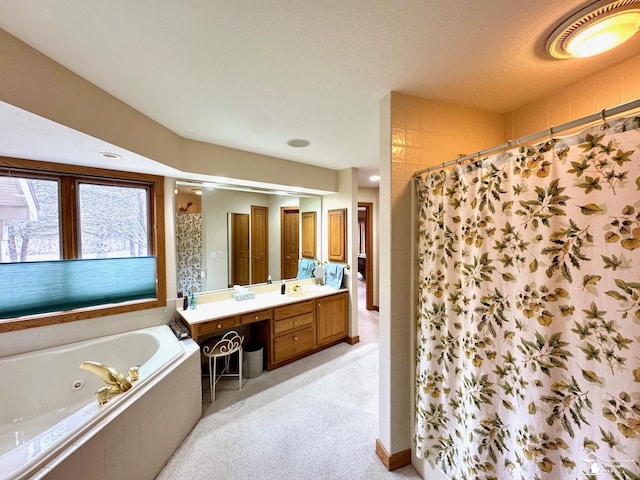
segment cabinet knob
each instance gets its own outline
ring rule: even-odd
[[[257,320],[258,320],[259,316],[257,315],[255,315],[254,319]]]
[[[297,335],[295,338],[294,336],[294,341],[297,341],[298,339]]]
[[[321,303],[318,303],[318,308],[322,307],[321,306]]]
[[[298,324],[298,322],[296,321],[294,321],[294,326],[297,326]]]
[[[217,326],[218,329],[221,329],[222,327],[221,323],[220,325],[219,323]]]

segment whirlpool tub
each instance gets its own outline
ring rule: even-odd
[[[0,359],[0,380],[2,384],[0,399],[0,479],[53,478],[153,478],[201,415],[201,390],[199,378],[199,349],[193,341],[178,341],[167,325],[154,327],[66,345]],[[129,366],[140,365],[139,378],[127,392],[115,395],[104,405],[98,405],[94,393],[105,384],[95,375],[78,367],[88,359],[114,368],[125,375]],[[178,410],[176,415],[168,415],[173,406]]]

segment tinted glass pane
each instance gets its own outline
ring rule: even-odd
[[[79,201],[81,244],[81,258],[104,258],[148,256],[148,204],[147,189],[143,188],[81,183],[79,187]]]
[[[48,180],[9,176],[0,176],[0,262],[27,262],[49,260],[57,260],[61,259],[60,238],[59,207],[59,183],[55,180]]]

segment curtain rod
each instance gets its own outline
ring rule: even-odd
[[[636,108],[640,108],[640,98],[608,109],[604,109],[600,112],[588,115],[580,118],[560,125],[556,127],[552,126],[550,128],[512,140],[496,146],[467,155],[461,156],[455,159],[437,165],[431,166],[415,172],[412,177],[416,177],[433,170],[439,169],[475,158],[502,150],[508,148],[514,147],[539,138],[547,136],[552,136],[553,134],[599,120],[605,121],[607,117],[610,117]]]

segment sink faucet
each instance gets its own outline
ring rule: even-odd
[[[302,287],[301,287],[297,284],[293,286],[292,291],[295,292],[302,290]]]
[[[85,361],[78,367],[97,375],[105,384],[105,385],[109,390],[108,394],[114,394],[123,393],[127,391],[132,387],[131,382],[137,379],[138,367],[132,367],[128,372],[130,376],[129,378],[126,377],[113,368],[94,361]],[[99,391],[105,392],[104,386]],[[107,398],[103,403],[106,403]]]

